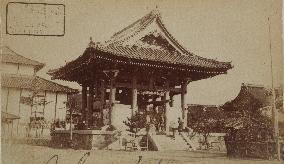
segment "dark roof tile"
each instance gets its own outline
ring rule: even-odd
[[[170,52],[165,50],[157,49],[142,47],[136,48],[125,46],[101,46],[96,49],[98,49],[104,52],[121,57],[136,59],[144,60],[155,61],[171,64],[173,64],[173,63],[182,65],[186,66],[201,67],[205,68],[222,69],[229,69],[232,67],[230,63],[226,62],[216,62],[212,60],[207,59],[196,56],[183,55],[177,52]]]
[[[22,64],[26,65],[30,65],[35,66],[35,67],[37,71],[44,67],[45,64],[39,62],[31,59],[29,59],[21,55],[20,55],[9,48],[10,47],[5,46],[0,48],[2,49],[1,58],[2,62],[7,63]]]
[[[17,75],[6,74],[2,74],[1,77],[1,85],[2,87],[19,88],[44,91],[60,92],[69,93],[73,93],[77,92],[77,90],[70,88],[66,86],[61,85],[56,83],[42,78],[37,76]]]

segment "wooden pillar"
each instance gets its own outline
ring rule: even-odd
[[[100,85],[100,100],[102,104],[105,104],[105,95],[106,91],[105,86],[105,81],[103,80],[101,80]]]
[[[119,72],[119,70],[107,70],[103,71],[109,79],[110,81],[110,87],[109,102],[110,106],[109,117],[109,125],[112,125],[112,119],[113,121],[112,117],[114,116],[113,113],[114,103],[115,99],[115,95],[116,91],[114,83],[115,83],[115,79]]]
[[[19,98],[18,111],[18,116],[21,116],[21,109],[20,111],[21,107],[21,98],[23,89],[21,89],[20,92]],[[18,136],[19,124],[19,118],[17,121],[17,134]]]
[[[103,125],[104,125],[104,120],[103,113],[105,102],[105,97],[106,91],[105,84],[105,80],[101,80],[100,83],[100,101],[102,105],[100,111],[100,117],[101,121],[100,124]]]
[[[99,88],[100,81],[97,79],[95,79],[94,92],[94,97],[97,97],[100,91]]]
[[[43,116],[45,116],[45,111],[46,103],[46,99],[47,91],[45,89],[44,94],[44,100],[43,109],[42,113],[43,111]]]
[[[82,102],[81,106],[82,104],[81,108],[82,106],[81,111],[83,117],[83,120],[86,120],[86,115],[87,101],[87,86],[84,84],[82,84]]]
[[[169,103],[170,107],[173,107],[174,95],[170,95],[170,102]]]
[[[151,73],[149,81],[149,89],[152,90],[154,89],[154,77]]]
[[[94,97],[94,86],[95,85],[91,84],[89,86],[89,91],[88,104],[87,118],[86,116],[87,120],[86,119],[88,126],[89,124],[89,120],[92,116],[93,109]]]
[[[7,93],[6,104],[5,111],[8,112],[8,108],[9,100],[9,88],[7,88]]]
[[[187,126],[187,120],[188,122],[187,117],[187,101],[186,103],[187,97],[186,98],[187,88],[187,82],[183,82],[181,86],[181,103],[182,117],[184,121],[183,128]]]
[[[167,135],[169,132],[169,117],[168,119],[169,115],[169,111],[170,105],[169,107],[169,102],[166,102],[165,105],[165,128]],[[169,92],[170,94],[169,87],[169,81],[167,80],[165,84],[165,92],[163,97],[163,101],[166,101],[170,99],[170,95]]]
[[[110,106],[109,117],[109,125],[113,124],[112,123],[113,117],[113,109],[115,98],[115,94],[116,90],[114,86],[114,78],[111,78],[110,81],[110,86],[109,101]]]
[[[58,93],[56,91],[55,103],[55,107],[54,120],[56,120],[57,106],[58,97]]]
[[[134,75],[132,78],[132,94],[131,109],[132,109],[131,112],[131,116],[133,116],[137,110],[137,77]]]

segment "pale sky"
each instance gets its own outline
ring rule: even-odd
[[[150,0],[142,2],[138,0],[86,0],[82,1],[74,0],[57,0],[47,1],[40,0],[27,2],[41,2],[64,3],[66,7],[66,31],[65,35],[61,37],[43,36],[28,36],[8,35],[5,31],[5,10],[7,1],[1,4],[2,32],[3,43],[18,53],[30,58],[44,63],[47,65],[37,74],[45,78],[50,79],[46,72],[50,69],[57,68],[65,64],[65,62],[73,60],[83,53],[89,42],[89,38],[93,37],[94,42],[107,40],[110,36],[148,13],[157,6],[161,13],[164,24],[168,30],[185,48],[199,56],[216,59],[220,61],[232,61],[234,68],[224,75],[220,75],[213,78],[190,83],[188,89],[188,103],[213,104],[222,104],[230,100],[235,98],[239,91],[241,83],[250,83],[271,86],[268,21],[267,18],[270,17],[271,23],[271,40],[273,60],[274,82],[277,87],[282,81],[282,40],[281,7],[282,5],[280,0],[198,0],[177,1],[167,0]],[[74,88],[79,88],[77,84],[57,81],[62,84],[70,86]]]

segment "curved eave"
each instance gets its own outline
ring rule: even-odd
[[[191,66],[183,64],[176,64],[157,61],[152,61],[143,59],[136,59],[120,56],[114,55],[116,54],[111,54],[100,49],[87,48],[83,55],[72,61],[66,64],[65,66],[58,69],[51,70],[47,73],[52,76],[52,79],[57,79],[71,81],[76,81],[76,80],[68,78],[68,75],[76,74],[77,70],[82,70],[90,64],[97,64],[101,61],[112,63],[116,63],[118,64],[132,66],[145,67],[153,69],[163,69],[184,72],[199,74],[204,74],[203,78],[195,79],[198,80],[211,77],[222,74],[226,74],[229,69],[233,68],[230,62],[223,62],[224,67],[218,68],[219,69],[214,68],[210,68],[194,66]]]

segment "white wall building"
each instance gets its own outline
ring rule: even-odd
[[[43,68],[44,64],[24,57],[18,54],[7,47],[2,47],[1,62],[1,102],[2,124],[2,136],[25,136],[27,132],[27,125],[35,118],[43,120],[44,119],[49,125],[56,119],[64,120],[66,116],[66,103],[68,94],[76,92],[76,90],[70,88],[39,77],[36,74],[39,70]],[[11,118],[4,118],[6,117],[13,117]]]

